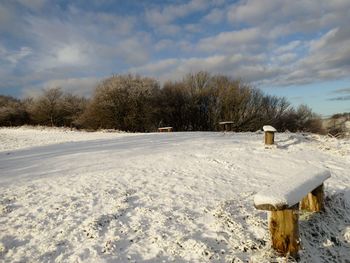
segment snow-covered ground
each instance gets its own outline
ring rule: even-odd
[[[168,133],[146,134],[93,133],[43,129],[19,128],[15,129],[0,129],[0,261],[7,262],[241,262],[285,262],[270,249],[266,212],[257,210],[253,207],[253,197],[256,192],[269,186],[275,181],[299,171],[311,165],[328,168],[333,176],[325,182],[326,195],[326,212],[319,214],[301,214],[300,229],[302,248],[300,255],[300,262],[350,262],[350,142],[316,135],[284,133],[276,135],[277,147],[265,150],[262,133]]]
[[[24,127],[2,128],[0,126],[0,151],[12,150],[16,149],[20,149],[37,146],[69,142],[93,140],[114,138],[117,136],[132,135],[121,132],[111,132],[107,130],[102,131],[98,132],[81,132],[76,130],[72,130],[68,128],[54,128],[42,126],[22,126]]]

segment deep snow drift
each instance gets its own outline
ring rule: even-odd
[[[267,187],[275,181],[312,165],[329,169],[333,176],[325,182],[326,197],[326,214],[301,214],[300,233],[303,248],[300,252],[300,262],[349,262],[350,256],[350,142],[312,135],[284,133],[276,135],[277,147],[265,150],[262,133],[173,133],[143,134],[91,133],[21,128],[17,129],[0,129],[0,248],[0,261],[9,262],[245,262],[259,262],[282,261],[269,248],[269,241],[266,212],[257,210],[253,207],[253,197],[255,193]]]

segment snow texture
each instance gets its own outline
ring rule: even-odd
[[[271,250],[266,211],[254,209],[253,200],[255,193],[302,167],[323,166],[333,174],[325,183],[325,212],[318,214],[301,213],[300,222],[301,245],[300,262],[350,262],[350,187],[349,167],[350,142],[311,134],[277,133],[275,142],[278,147],[265,150],[262,133],[211,133],[195,132],[140,134],[99,133],[76,132],[57,129],[32,129],[28,128],[0,129],[0,144],[3,148],[0,152],[0,262],[260,262],[287,262]]]
[[[0,151],[19,149],[54,144],[72,142],[93,140],[102,139],[109,139],[124,136],[130,136],[133,134],[127,134],[122,132],[118,132],[109,130],[104,130],[97,132],[85,132],[83,133],[76,130],[72,130],[67,128],[54,128],[42,126],[24,126],[19,128],[18,127],[8,128],[0,128]]]
[[[276,132],[276,129],[273,127],[269,125],[265,125],[264,127],[263,125],[263,130],[266,132]]]
[[[272,207],[274,211],[275,210],[280,210],[290,208],[298,203],[304,197],[309,193],[322,184],[327,179],[331,177],[330,171],[326,169],[321,169],[317,167],[311,166],[302,170],[298,169],[297,173],[292,174],[288,173],[280,180],[274,183],[266,189],[260,192],[254,196],[254,204],[256,208],[266,210],[271,210]]]

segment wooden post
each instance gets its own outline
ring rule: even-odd
[[[274,132],[270,131],[266,131],[265,134],[265,144],[268,145],[273,145],[274,143]]]
[[[299,248],[299,235],[298,222],[299,216],[298,211],[298,207],[294,206],[293,208],[283,210],[271,211],[269,219],[269,226],[273,248],[284,256],[289,255],[296,258]]]
[[[302,200],[300,204],[300,208],[303,210],[304,210],[312,212],[317,212],[324,211],[324,188],[322,183],[320,186],[316,188],[311,192],[306,195]]]

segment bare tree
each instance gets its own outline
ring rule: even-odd
[[[150,78],[143,78],[139,76],[129,75],[117,75],[103,81],[97,88],[91,102],[88,106],[86,112],[80,117],[80,123],[94,129],[101,128],[111,128],[129,131],[146,131],[155,130],[157,125],[156,117],[156,105],[154,105],[159,91],[159,86],[158,82]],[[88,119],[92,117],[94,119]]]

